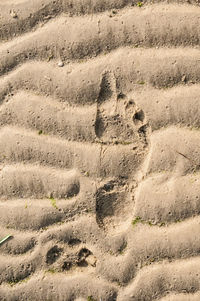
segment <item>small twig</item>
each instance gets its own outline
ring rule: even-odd
[[[185,155],[180,152],[179,152],[175,150],[177,153],[190,161],[192,160]]]

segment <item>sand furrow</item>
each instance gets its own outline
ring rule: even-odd
[[[72,201],[66,204],[66,200],[60,201],[56,200],[56,198],[54,202],[52,199],[45,200],[41,199],[37,200],[27,199],[29,200],[13,200],[9,202],[0,202],[0,205],[2,217],[0,222],[1,226],[8,227],[10,232],[12,232],[12,229],[23,230],[34,230],[45,229],[50,225],[62,223],[67,222],[71,220],[78,214],[80,215],[87,211],[88,205],[81,204],[80,199]],[[35,212],[38,211],[37,217],[35,217]],[[83,199],[86,201],[87,197]],[[86,197],[83,194],[82,197]]]
[[[120,234],[120,235],[113,232],[109,233],[105,233],[99,226],[96,221],[95,216],[92,216],[90,211],[90,215],[80,217],[79,219],[65,224],[57,225],[50,227],[44,232],[41,235],[39,240],[42,245],[49,241],[51,239],[58,242],[62,244],[66,244],[72,247],[77,245],[85,244],[89,246],[90,245],[101,253],[101,256],[105,252],[107,253],[118,254],[125,244],[126,240],[126,233]]]
[[[37,244],[30,246],[30,251],[27,249],[25,254],[21,253],[17,254],[10,253],[9,256],[0,255],[0,284],[6,282],[9,284],[14,285],[25,280],[34,274],[36,274],[40,271],[44,273],[44,275],[49,272],[53,274],[57,272],[59,278],[60,272],[65,272],[66,277],[73,274],[77,275],[77,272],[94,272],[96,264],[96,258],[94,254],[100,256],[101,252],[97,251],[95,247],[90,244],[82,243],[77,238],[75,242],[72,238],[68,243],[63,244],[54,239],[54,237],[49,234],[45,235],[46,239],[40,239],[41,232],[34,235],[37,240]],[[17,249],[16,238],[13,238],[14,243]],[[8,246],[12,239],[7,242]],[[57,226],[58,230],[62,226]]]
[[[102,260],[98,261],[97,268],[98,273],[110,281],[118,283],[122,285],[127,285],[132,279],[137,278],[141,268],[156,264],[156,262],[170,262],[182,258],[186,258],[199,255],[199,249],[200,251],[198,234],[199,232],[199,225],[200,219],[198,217],[179,223],[171,225],[167,227],[163,225],[162,227],[154,225],[147,221],[140,221],[136,224],[130,226],[126,239],[127,245],[122,251],[118,250],[118,257],[109,254],[104,258]],[[145,242],[145,249],[144,246],[144,240]]]
[[[45,299],[48,300],[52,300],[53,297],[56,300],[64,300],[68,301],[73,300],[82,300],[94,298],[100,300],[101,297],[102,300],[109,301],[116,300],[117,291],[115,287],[113,287],[106,283],[101,280],[94,280],[93,275],[77,276],[67,277],[63,277],[63,275],[53,275],[49,274],[45,275],[45,276],[41,274],[31,279],[26,283],[19,286],[14,287],[11,289],[7,286],[3,286],[0,290],[0,294],[2,301],[20,300],[28,298],[33,293],[36,298],[40,301]]]
[[[19,91],[16,95],[10,96],[4,106],[0,108],[0,124],[4,125],[8,124],[13,125],[22,126],[28,129],[34,129],[43,133],[57,135],[66,138],[78,141],[88,141],[92,142],[98,139],[95,126],[98,116],[98,104],[79,106],[70,106],[61,102],[57,99],[53,99],[49,97],[43,97],[36,94]],[[153,131],[173,125],[184,126],[196,128],[200,126],[198,118],[200,109],[199,106],[199,101],[200,85],[192,85],[180,86],[165,90],[154,89],[150,87],[146,87],[142,90],[137,90],[127,95],[127,99],[136,103],[138,107],[142,109],[150,126]],[[133,117],[135,105],[133,105],[132,113],[129,118]],[[151,95],[151,101],[149,98]]]
[[[177,221],[177,222],[189,217],[199,214],[199,195],[200,193],[198,188],[199,182],[199,164],[200,166],[198,151],[199,153],[199,131],[185,128],[175,127],[170,127],[154,132],[151,136],[150,149],[143,166],[144,171],[143,176],[146,175],[140,183],[135,194],[135,204],[134,215],[138,216],[142,219],[152,221],[156,223],[161,223]]]
[[[43,195],[40,199],[35,199],[31,196],[21,199],[7,199],[3,197],[0,205],[2,216],[0,221],[0,225],[7,228],[11,231],[14,229],[27,231],[28,230],[33,231],[41,229],[47,229],[48,226],[55,224],[63,224],[75,219],[77,215],[79,216],[88,214],[89,212],[95,214],[96,202],[95,194],[97,189],[94,182],[90,180],[87,177],[79,179],[80,190],[77,196],[78,191],[74,191],[74,195],[72,195],[67,199],[59,199],[57,195],[54,199],[52,191],[47,193],[51,196]],[[44,173],[41,172],[41,178],[44,177]],[[20,179],[20,169],[18,169],[19,177]],[[69,184],[65,183],[66,189]],[[60,185],[58,180],[56,185]],[[39,212],[36,217],[35,212]],[[33,184],[35,179],[32,177]],[[54,189],[52,185],[50,189]],[[28,173],[31,177],[31,172]],[[13,177],[11,173],[10,178]]]
[[[43,25],[48,21],[53,18],[63,13],[67,13],[69,16],[87,14],[92,14],[104,11],[108,11],[112,9],[120,9],[130,4],[136,4],[136,1],[128,0],[107,0],[100,2],[96,0],[88,0],[83,2],[78,0],[69,1],[67,0],[45,0],[41,2],[40,0],[32,1],[34,0],[24,1],[18,1],[13,2],[5,1],[0,4],[0,10],[1,14],[0,25],[0,40],[5,40],[16,36],[39,27]]]
[[[118,9],[128,6],[135,6],[139,6],[137,0],[105,0],[100,2],[96,0],[91,1],[91,0],[84,1],[84,5],[81,1],[76,0],[72,1],[65,0],[67,1],[59,0],[55,1],[51,0],[46,0],[42,2],[38,0],[39,1],[21,1],[13,3],[7,1],[0,4],[1,17],[0,22],[0,40],[4,40],[9,39],[21,34],[32,30],[41,26],[51,19],[62,13],[67,13],[71,17],[74,15],[92,14],[100,12],[107,11],[107,15],[112,18],[115,17],[118,12]],[[188,0],[174,0],[169,2],[174,3],[174,4],[179,3],[183,4],[184,3],[188,5]],[[153,3],[163,3],[167,4],[167,1],[157,0]],[[143,4],[150,3],[152,2],[148,0],[144,0]],[[195,4],[199,4],[194,0],[192,0]],[[141,6],[139,10],[142,10]]]
[[[68,107],[55,100],[28,93],[24,92],[19,92],[10,99],[5,105],[0,108],[0,126],[11,125],[20,126],[29,129],[34,129],[39,134],[47,134],[56,135],[67,139],[79,141],[87,141],[91,142],[95,141],[96,136],[95,131],[95,124],[97,112],[97,105],[85,107]]]
[[[164,90],[153,89],[149,87],[145,87],[139,91],[132,91],[128,97],[133,99],[137,104],[145,113],[147,119],[152,130],[153,131],[167,127],[171,125],[184,126],[190,127],[199,128],[200,125],[198,116],[200,112],[200,104],[199,100],[200,90],[200,85],[185,85],[184,87],[184,82],[187,81],[186,74],[182,79],[183,85]]]
[[[0,5],[0,40],[3,41],[13,38],[25,32],[31,31],[33,28],[46,22],[50,19],[61,13],[62,9],[62,5],[60,1],[45,0],[41,2],[40,0],[35,1],[33,0],[27,1],[20,1],[16,2],[3,1]]]
[[[171,291],[181,293],[183,290],[189,293],[192,293],[200,289],[199,265],[200,263],[199,257],[186,260],[178,260],[172,263],[155,264],[151,267],[149,267],[142,269],[133,282],[120,296],[119,294],[118,300],[127,300],[148,301],[153,300],[166,294],[167,291]]]
[[[169,296],[164,297],[158,300],[161,301],[198,301],[200,298],[200,293],[198,292],[193,294],[189,294],[185,292],[186,293],[178,294],[169,294]]]
[[[28,252],[34,248],[37,242],[37,240],[34,234],[30,232],[24,231],[22,234],[22,232],[17,230],[17,231],[13,229],[9,231],[7,227],[4,227],[0,226],[0,232],[2,237],[4,237],[8,235],[8,234],[12,236],[11,237],[1,245],[0,254],[3,255],[20,255]]]
[[[31,93],[19,92],[6,102],[4,104],[0,109],[0,126],[10,125],[35,130],[38,134],[43,136],[49,134],[57,136],[68,140],[81,141],[93,142],[107,144],[116,143],[125,145],[127,144],[136,143],[140,138],[138,131],[144,123],[142,121],[134,122],[133,117],[133,112],[137,113],[138,109],[134,104],[130,105],[128,99],[125,101],[119,99],[117,103],[110,100],[110,107],[114,105],[110,113],[110,109],[96,103],[96,104],[89,106],[68,106],[68,105],[46,97],[40,97]]]
[[[43,60],[60,59],[64,62],[71,60],[79,60],[85,58],[97,56],[99,53],[103,53],[123,46],[131,45],[135,47],[141,46],[145,47],[166,46],[190,46],[199,45],[199,31],[200,27],[199,16],[200,8],[191,6],[157,5],[141,10],[139,7],[131,9],[112,18],[108,15],[96,16],[92,18],[83,17],[78,19],[62,17],[52,22],[32,33],[27,34],[2,45],[0,48],[0,66],[1,74],[8,71],[15,66],[21,63],[31,59]],[[56,34],[59,29],[59,35]]]
[[[141,267],[152,265],[157,261],[169,261],[180,258],[186,258],[199,255],[199,218],[189,220],[186,222],[168,227],[164,227],[160,228],[156,226],[149,226],[142,223],[134,226],[126,237],[118,236],[104,238],[93,219],[81,218],[80,220],[67,225],[57,226],[46,231],[38,237],[39,246],[34,251],[32,261],[36,262],[32,273],[39,268],[44,270],[48,269],[56,269],[57,272],[61,271],[67,256],[68,260],[68,264],[67,271],[71,272],[75,269],[76,257],[74,254],[75,250],[69,250],[73,246],[77,246],[77,254],[79,254],[82,246],[88,249],[91,253],[95,255],[95,267],[97,263],[97,272],[102,277],[111,281],[123,284],[129,282],[134,276],[138,277],[139,271]],[[20,257],[13,261],[11,271],[14,266],[18,276],[13,276],[13,282],[16,281],[17,277],[22,279],[25,277],[20,269]],[[47,257],[52,249],[60,255],[47,264]],[[27,266],[29,265],[28,256],[23,258],[23,262],[27,261]],[[106,251],[107,255],[100,256],[102,251]],[[145,250],[143,247],[143,238],[146,242]],[[2,281],[10,281],[10,276]],[[91,264],[90,260],[86,258],[87,264]],[[126,243],[128,243],[129,248],[126,251]],[[6,262],[4,259],[3,270]],[[63,250],[68,246],[65,252]],[[11,258],[8,262],[11,264]],[[109,266],[106,264],[109,260]],[[8,246],[12,241],[11,239]],[[41,255],[41,249],[43,250]]]
[[[1,199],[10,198],[22,197],[23,198],[43,198],[48,196],[58,198],[69,198],[78,194],[80,190],[80,182],[78,173],[74,170],[68,171],[62,171],[51,168],[42,168],[37,165],[7,165],[1,168],[0,179],[0,191]]]
[[[24,255],[23,254],[25,250],[18,252],[13,257],[13,252],[10,252],[10,256],[1,255],[0,262],[0,283],[6,282],[13,285],[25,280],[32,275],[41,271],[46,275],[46,273],[57,273],[58,277],[62,276],[61,272],[65,272],[65,277],[72,275],[77,275],[78,272],[93,273],[95,270],[97,258],[102,256],[102,251],[95,248],[95,244],[98,246],[102,239],[94,240],[94,245],[85,241],[85,239],[82,241],[76,237],[75,240],[73,237],[78,229],[81,225],[81,222],[77,222],[77,227],[73,224],[68,226],[68,232],[66,226],[56,226],[57,230],[53,233],[52,229],[45,232],[38,233],[35,236],[35,240],[37,236],[37,243],[29,247]],[[7,242],[7,244],[12,250],[12,241],[17,249],[16,237]],[[82,232],[86,230],[84,221]],[[120,240],[118,238],[117,245],[120,245]],[[85,233],[86,236],[94,234]],[[106,246],[108,249],[108,245],[105,239]],[[98,226],[96,228],[97,232],[99,232]],[[65,230],[65,232],[59,231],[61,230]],[[64,240],[64,245],[62,242]]]
[[[170,127],[168,128],[162,129],[153,133],[151,137],[151,147],[145,163],[145,172],[147,175],[153,173],[162,173],[173,172],[173,175],[184,175],[188,173],[194,173],[199,172],[200,161],[199,160],[200,138],[198,128],[190,128]]]
[[[27,132],[13,128],[3,128],[0,133],[0,149],[1,159],[3,164],[7,163],[22,162],[31,164],[38,163],[49,166],[61,168],[63,169],[60,173],[64,174],[64,169],[77,169],[85,176],[98,177],[127,177],[133,173],[133,167],[135,172],[139,163],[143,158],[145,150],[143,147],[135,149],[134,144],[116,145],[91,144],[85,143],[64,141],[53,137],[45,136]],[[93,153],[94,159],[90,159]],[[126,167],[126,171],[122,170]],[[110,159],[112,156],[112,162]]]
[[[198,50],[190,48],[181,49],[139,49],[123,48],[104,56],[93,59],[81,64],[73,64],[60,68],[53,63],[35,62],[25,64],[1,79],[1,85],[0,94],[2,101],[8,93],[12,94],[15,90],[29,89],[45,95],[49,95],[72,104],[89,104],[97,102],[102,103],[109,99],[113,96],[114,97],[129,93],[134,89],[143,89],[146,85],[158,88],[165,88],[180,84],[184,84],[182,76],[186,76],[186,82],[190,84],[199,83],[200,55]]]
[[[10,257],[12,256],[0,256],[0,284],[4,283],[5,282],[12,284],[14,284],[27,278],[31,275],[35,273],[37,266],[41,266],[42,262],[42,258],[41,253],[40,255],[38,251],[33,253],[25,255],[21,255],[16,258],[16,256]]]
[[[199,184],[199,174],[195,175],[191,174],[190,175],[179,177],[166,176],[160,175],[156,176],[156,175],[149,178],[140,184],[136,194],[134,214],[142,219],[152,221],[158,223],[174,222],[173,221],[179,222],[189,217],[197,215],[200,213]]]

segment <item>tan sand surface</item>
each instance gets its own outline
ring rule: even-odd
[[[0,240],[10,234],[10,239],[0,244],[0,301],[185,301],[200,301],[200,92],[200,0],[149,1],[123,0],[0,0]]]

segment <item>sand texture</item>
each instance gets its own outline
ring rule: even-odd
[[[11,234],[9,239],[0,245],[0,301],[200,301],[200,81],[200,0],[155,1],[113,0],[0,0],[0,240]]]

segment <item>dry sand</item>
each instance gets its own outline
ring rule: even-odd
[[[200,9],[198,0],[148,1],[116,0],[0,0],[0,239],[12,234],[10,239],[0,245],[0,301],[200,301],[200,296],[200,145]]]

